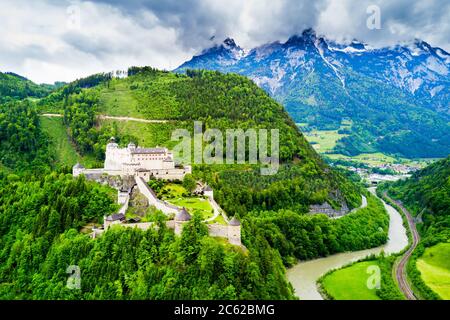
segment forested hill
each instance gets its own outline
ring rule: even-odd
[[[64,122],[69,128],[69,134],[82,155],[91,155],[101,161],[104,153],[104,148],[110,136],[116,136],[123,146],[131,140],[141,145],[151,146],[162,145],[172,147],[174,142],[170,141],[172,131],[180,127],[193,131],[193,120],[202,121],[205,128],[219,128],[225,136],[225,129],[239,128],[244,129],[252,128],[280,129],[280,156],[282,165],[276,176],[261,176],[258,166],[240,165],[228,165],[198,166],[194,168],[198,178],[209,181],[217,193],[217,198],[228,211],[243,214],[255,209],[269,209],[292,208],[306,213],[310,204],[328,202],[339,208],[345,201],[350,208],[360,205],[360,196],[354,186],[340,174],[330,169],[310,146],[282,106],[247,78],[234,74],[222,74],[218,72],[194,71],[183,74],[164,72],[145,67],[129,69],[129,77],[123,79],[105,78],[100,83],[84,84],[86,88],[72,87],[70,91],[64,87],[39,102],[40,111],[64,113]],[[131,122],[96,121],[95,114],[101,114],[149,119],[170,120],[167,124],[147,124],[143,127]]]
[[[23,99],[29,97],[35,97],[37,98],[42,97],[50,93],[50,91],[55,87],[52,85],[38,85],[27,79],[21,76],[14,73],[0,73],[0,103],[10,100],[16,99]]]
[[[400,180],[388,187],[389,193],[396,198],[402,200],[405,205],[414,215],[420,215],[423,225],[421,229],[424,240],[433,243],[441,241],[444,242],[450,239],[450,157],[437,162],[417,172],[410,178],[406,180]]]
[[[327,202],[338,210],[344,204],[353,209],[361,204],[360,190],[343,175],[326,165],[306,141],[283,108],[250,80],[239,75],[197,71],[183,75],[146,68],[130,68],[128,77],[122,79],[112,78],[107,75],[96,75],[62,87],[40,100],[11,101],[1,106],[0,135],[0,298],[47,299],[288,299],[293,297],[292,288],[284,276],[284,265],[290,265],[298,259],[308,259],[343,251],[365,249],[383,244],[387,239],[388,218],[381,203],[368,195],[368,207],[341,219],[330,219],[323,215],[308,215],[309,205]],[[207,236],[206,227],[195,214],[179,238],[162,223],[165,217],[154,214],[160,228],[146,232],[118,227],[97,239],[90,239],[83,231],[88,224],[101,223],[104,215],[115,211],[113,203],[116,191],[68,174],[76,161],[91,167],[102,166],[106,142],[114,135],[122,147],[131,141],[146,147],[163,146],[172,147],[171,134],[176,128],[186,128],[192,132],[194,119],[202,121],[205,129],[254,128],[279,129],[281,164],[278,173],[268,176],[261,175],[259,165],[239,164],[193,165],[193,178],[207,182],[214,190],[214,197],[229,216],[238,216],[242,226],[242,241],[247,251]],[[82,269],[81,290],[66,289],[66,267],[76,265]],[[147,123],[99,118],[98,114],[164,120],[168,122]],[[63,117],[47,118],[43,112],[61,113]]]

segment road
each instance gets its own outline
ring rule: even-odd
[[[366,207],[367,207],[367,198],[363,195],[361,195],[362,203],[361,201],[361,206],[357,208],[352,209],[351,211],[346,214],[345,214],[341,216],[331,217],[333,219],[338,219],[343,217],[347,215],[355,212]]]
[[[412,244],[409,248],[400,259],[399,263],[394,266],[394,270],[395,274],[399,287],[405,296],[409,300],[417,300],[417,299],[407,280],[407,274],[406,272],[407,264],[413,252],[417,246],[420,240],[420,237],[418,233],[413,219],[409,211],[405,209],[403,205],[399,202],[394,200],[388,196],[386,192],[384,192],[384,196],[388,199],[394,203],[402,210],[403,214],[407,217],[408,225],[412,235]]]
[[[166,123],[169,121],[167,120],[151,120],[138,118],[128,117],[116,116],[100,115],[96,115],[97,119],[104,120],[108,120],[127,121],[131,121],[145,123]],[[43,113],[45,114],[41,114],[41,116],[48,117],[55,117],[62,118],[63,116],[62,114],[48,113]]]

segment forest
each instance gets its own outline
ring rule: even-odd
[[[0,103],[2,103],[13,100],[18,100],[28,98],[40,98],[45,96],[49,94],[52,90],[61,84],[49,85],[38,85],[27,79],[21,76],[14,73],[4,73],[0,72]]]
[[[159,227],[145,231],[116,227],[97,240],[77,231],[88,222],[100,221],[104,215],[115,211],[114,198],[116,191],[81,178],[75,179],[66,174],[53,173],[33,181],[12,180],[2,175],[0,182],[0,299],[289,299],[293,298],[292,289],[284,276],[284,268],[278,253],[256,234],[247,250],[224,243],[219,240],[208,237],[206,227],[197,216],[183,229],[182,237],[175,237],[174,233],[165,226],[165,216],[161,214],[157,217]],[[66,272],[67,266],[77,265],[81,273],[81,290],[74,290],[65,286],[70,275]]]
[[[423,298],[430,299],[439,299],[439,296],[428,287],[422,279],[421,274],[417,268],[417,260],[422,257],[426,249],[440,243],[447,243],[450,239],[450,156],[445,159],[440,160],[413,174],[411,178],[380,186],[381,189],[388,191],[389,195],[396,199],[402,201],[403,205],[418,219],[416,226],[420,234],[421,238],[418,246],[414,252],[407,268],[408,275],[417,290]]]
[[[412,214],[421,216],[423,223],[418,225],[419,230],[421,234],[423,243],[428,247],[439,242],[446,242],[450,237],[450,157],[446,158],[436,162],[417,172],[409,179],[405,180],[400,180],[392,184],[385,186],[391,196],[402,201]]]
[[[1,150],[0,183],[0,298],[31,299],[294,299],[291,287],[285,277],[285,267],[293,264],[296,259],[310,259],[348,250],[357,250],[380,245],[386,241],[388,222],[386,212],[376,199],[369,197],[369,205],[351,216],[332,220],[323,215],[307,215],[310,204],[328,202],[337,210],[345,201],[351,209],[361,205],[360,188],[340,173],[328,167],[309,145],[282,107],[246,78],[235,75],[225,75],[215,72],[194,72],[182,75],[146,69],[132,71],[133,75],[125,79],[112,79],[104,74],[58,88],[49,95],[37,101],[9,102],[1,106],[0,124]],[[61,112],[70,142],[79,154],[102,161],[106,142],[113,134],[122,146],[137,137],[120,133],[117,126],[99,124],[96,115],[105,108],[104,101],[106,92],[118,100],[119,94],[138,100],[139,112],[145,118],[169,119],[186,128],[189,120],[202,120],[206,127],[227,128],[280,128],[281,168],[275,176],[260,176],[258,165],[194,165],[193,178],[207,182],[214,188],[216,199],[229,215],[239,217],[243,227],[242,235],[245,248],[235,247],[207,235],[198,217],[193,219],[180,238],[164,226],[163,217],[159,216],[159,227],[148,231],[113,229],[97,240],[83,233],[87,224],[102,222],[103,216],[116,211],[115,191],[80,178],[74,179],[66,168],[54,162],[54,151],[47,147],[51,138],[42,131],[39,113],[48,110]],[[68,290],[66,267],[77,264],[81,271],[81,290]],[[117,84],[126,88],[120,92],[115,91]]]

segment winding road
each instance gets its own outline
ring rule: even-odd
[[[104,120],[108,120],[127,121],[131,121],[145,123],[166,123],[169,121],[167,120],[152,120],[137,118],[130,117],[116,116],[100,115],[96,115],[97,119]],[[41,116],[48,117],[53,117],[62,118],[63,116],[62,114],[50,113],[43,113],[45,114],[41,114]]]
[[[394,200],[388,196],[384,191],[383,196],[397,205],[401,209],[403,213],[407,218],[409,228],[412,234],[412,244],[409,248],[404,254],[401,258],[399,262],[394,266],[394,270],[395,274],[399,287],[405,296],[409,300],[417,300],[411,287],[407,280],[407,274],[406,272],[407,264],[413,252],[417,246],[420,240],[420,237],[418,233],[413,219],[409,211],[405,209],[403,205],[398,201]]]

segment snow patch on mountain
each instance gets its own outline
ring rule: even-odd
[[[289,48],[286,53],[286,57],[288,60],[290,66],[294,68],[304,64],[305,60],[304,59],[306,52],[307,51],[301,50],[296,50],[293,48]]]
[[[345,80],[343,76],[341,76],[339,71],[336,66],[332,63],[328,61],[324,55],[324,51],[322,47],[317,43],[319,42],[315,42],[315,45],[318,51],[320,56],[325,63],[333,70],[337,77],[340,81],[344,89],[348,96],[348,94],[345,84]]]
[[[431,97],[433,97],[438,93],[445,88],[443,85],[439,85],[441,86],[437,86],[431,89],[430,92]]]
[[[253,76],[252,79],[258,86],[264,87],[268,88],[268,89],[272,95],[276,93],[277,89],[281,87],[282,85],[282,80],[286,74],[286,71],[280,66],[280,62],[278,59],[277,61],[273,61],[270,66],[271,74],[272,72],[272,77],[264,76]]]
[[[441,75],[442,75],[446,76],[449,72],[447,67],[440,62],[439,60],[432,56],[431,56],[427,58],[426,63],[427,68]]]

